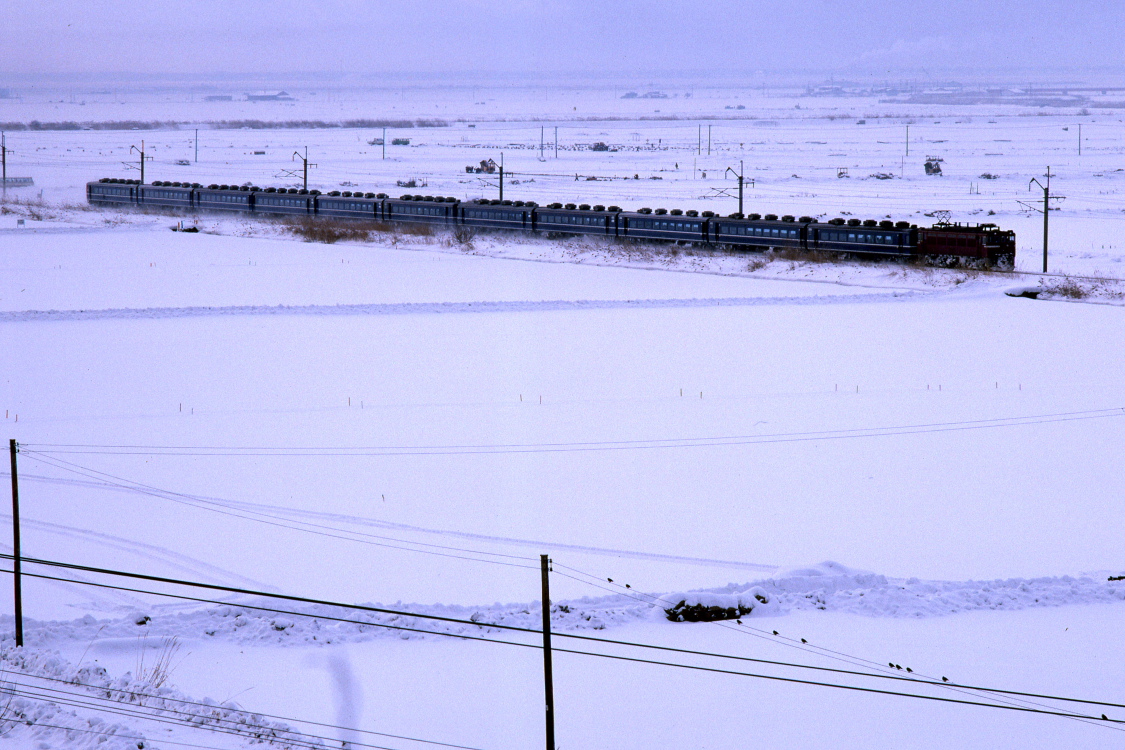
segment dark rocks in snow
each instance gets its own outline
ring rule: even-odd
[[[674,622],[706,622],[735,619],[749,614],[754,608],[743,604],[732,607],[708,606],[701,604],[687,605],[686,600],[682,600],[674,606],[665,610],[667,618]]]

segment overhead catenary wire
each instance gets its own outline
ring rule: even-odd
[[[180,585],[346,609],[404,616],[470,626],[479,629],[493,629],[540,635],[541,631],[530,628],[369,606],[328,601],[275,593],[257,592],[218,585],[183,581],[153,576],[29,558],[24,558],[24,562],[49,566]],[[459,633],[438,631],[296,611],[240,603],[233,606],[276,613],[366,626],[534,648],[541,648],[538,644],[506,641]],[[841,670],[686,649],[602,638],[559,631],[557,635],[563,638],[694,655],[801,668],[832,672]],[[1125,704],[979,687],[949,683],[950,686],[1077,703],[1125,708]],[[84,585],[121,590],[183,600],[231,606],[231,602],[92,582],[79,582]],[[649,660],[637,660],[668,666],[701,669],[748,676],[850,689],[855,687],[850,686],[744,673]],[[919,685],[937,685],[909,678],[868,673],[852,673],[858,676],[897,680]],[[632,657],[619,657],[596,653],[555,648],[564,652],[630,660]],[[23,573],[29,576],[52,580],[71,580],[33,573]],[[1056,715],[1083,718],[1097,718],[1081,714],[1058,712]],[[1013,707],[988,703],[983,705],[1001,708]],[[11,559],[11,555],[0,554],[0,559]],[[915,697],[929,697],[915,694],[903,694]],[[1020,707],[1016,710],[1034,710]],[[865,688],[869,691],[888,692]]]

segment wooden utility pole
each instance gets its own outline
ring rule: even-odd
[[[710,123],[708,126],[708,155],[711,155],[711,132],[712,126]]]
[[[545,690],[545,714],[546,750],[556,750],[555,741],[553,684],[553,671],[551,643],[550,605],[549,582],[549,559],[547,555],[541,555],[542,605],[542,624]]]
[[[383,135],[382,136],[382,159],[385,160],[386,146],[386,130],[385,126],[382,130]]]
[[[557,159],[558,157],[558,126],[555,126],[554,131],[554,158]]]
[[[194,148],[194,162],[197,163],[198,161],[198,129],[195,129]]]
[[[12,492],[13,553],[15,637],[17,647],[24,646],[22,604],[21,555],[20,526],[18,492],[17,459],[18,447],[15,439],[10,439],[10,457]]]

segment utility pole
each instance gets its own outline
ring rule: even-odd
[[[130,153],[136,151],[139,155],[140,167],[140,184],[145,185],[145,162],[153,160],[151,156],[146,156],[145,149],[144,140],[142,140],[139,150],[135,145],[130,147]]]
[[[308,150],[306,145],[304,156],[302,156],[300,152],[295,152],[291,158],[291,161],[297,159],[301,159],[303,163],[303,189],[307,190],[308,170],[311,167],[317,167],[317,164],[310,164],[308,161],[308,156],[307,154]]]
[[[557,159],[558,157],[558,126],[555,126],[554,131],[554,158]]]
[[[15,439],[10,439],[10,450],[12,492],[13,554],[14,592],[15,638],[17,647],[24,646],[23,629],[22,602],[21,571],[21,550],[18,493],[17,462],[18,445]]]
[[[909,124],[906,124],[906,137],[905,144],[906,152],[905,154],[907,158],[909,155]]]
[[[701,155],[701,124],[696,127],[698,128],[697,133],[697,155]]]
[[[540,158],[539,156],[540,162],[544,160],[543,152],[544,150],[544,126],[541,126],[540,151]]]
[[[710,123],[708,126],[708,155],[711,155],[711,132],[712,126]]]
[[[740,160],[740,168],[739,172],[735,173],[732,167],[727,167],[727,172],[734,173],[738,180],[738,212],[740,216],[743,216],[743,187],[744,181],[743,177],[744,173],[744,162]]]
[[[194,162],[197,163],[198,161],[198,129],[195,129],[194,149],[195,153]]]
[[[501,160],[499,166],[499,199],[503,202],[503,185],[504,173],[503,156],[503,152],[501,152]]]
[[[1081,156],[1082,150],[1082,126],[1080,123],[1078,126],[1078,155]]]
[[[382,136],[382,159],[385,160],[386,146],[386,130],[385,126],[382,130],[383,135]]]
[[[542,603],[542,626],[544,665],[546,750],[556,750],[555,741],[552,652],[551,644],[550,604],[549,585],[549,559],[547,555],[541,555]]]

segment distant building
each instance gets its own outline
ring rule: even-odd
[[[227,101],[233,101],[233,95],[208,95],[204,97],[204,101],[210,102]]]
[[[278,92],[253,94],[246,94],[246,100],[251,102],[266,101],[294,101],[296,99],[283,90]]]

